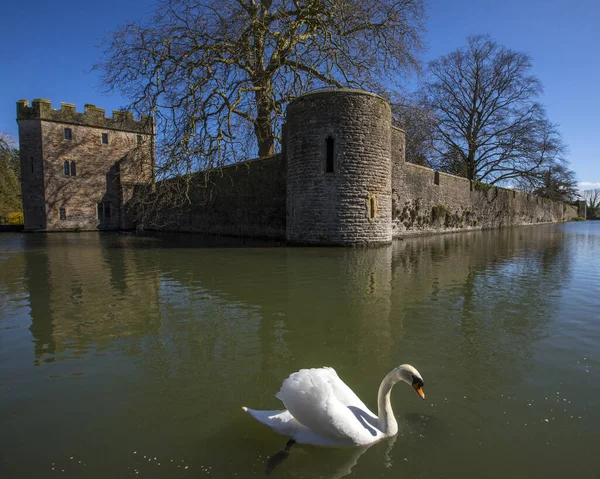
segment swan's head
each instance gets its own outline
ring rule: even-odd
[[[420,373],[412,366],[408,364],[404,364],[395,369],[398,372],[400,380],[404,381],[412,386],[422,399],[426,399],[423,390],[424,382],[422,377]]]

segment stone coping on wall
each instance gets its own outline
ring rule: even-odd
[[[326,94],[334,96],[338,94],[345,94],[364,95],[374,97],[379,99],[389,105],[389,102],[384,98],[378,94],[358,89],[341,88],[339,89],[323,89],[311,91],[303,94],[295,98],[289,102],[288,107],[294,103],[302,100],[306,98],[318,95],[322,95]]]
[[[200,175],[204,175],[208,177],[215,174],[220,175],[226,174],[228,169],[230,171],[243,167],[247,168],[249,170],[253,164],[268,160],[274,160],[281,156],[281,153],[277,153],[272,155],[264,157],[260,157],[247,160],[244,160],[234,163],[217,167],[205,169],[192,174],[192,177],[200,177]],[[177,176],[175,177],[162,179],[157,182],[158,184],[171,183],[183,178],[183,176]]]
[[[215,171],[228,169],[232,168],[236,168],[240,166],[245,166],[249,167],[252,164],[267,160],[271,160],[277,157],[281,156],[281,153],[276,153],[269,156],[253,158],[253,159],[244,160],[230,164],[216,167],[207,169],[200,172],[201,173],[205,173]]]
[[[486,183],[480,183],[484,186],[481,189],[476,186],[474,182],[466,178],[439,171],[436,171],[428,167],[407,162],[406,161],[405,165],[418,171],[426,172],[433,175],[433,183],[435,186],[439,186],[444,182],[439,179],[442,178],[446,178],[452,181],[456,181],[464,183],[465,187],[471,191],[479,191],[483,192],[496,191],[504,191],[508,193],[512,193],[514,198],[517,195],[527,197],[528,200],[533,199],[537,202],[543,204],[547,202],[566,204],[566,203],[549,199],[518,190],[494,185],[490,185]]]
[[[154,125],[151,117],[142,115],[139,120],[135,120],[132,112],[113,110],[113,117],[106,117],[104,109],[91,104],[85,104],[83,113],[77,112],[74,104],[62,102],[61,109],[53,109],[51,101],[46,99],[34,99],[30,107],[28,100],[17,100],[17,120],[39,120],[93,127],[104,129],[125,131],[143,134],[154,134]]]
[[[247,160],[244,160],[230,164],[202,170],[193,175],[202,175],[223,174],[227,173],[227,170],[231,171],[243,167],[250,169],[252,165],[265,161],[270,160],[274,160],[281,156],[281,153],[277,153],[272,155],[264,157],[260,157]]]
[[[420,165],[414,164],[415,163],[406,162],[405,165],[411,167],[427,171],[434,173],[434,170],[431,168]]]
[[[470,180],[466,178],[439,171],[436,172],[436,173],[441,176],[443,176],[454,179],[462,181],[467,183],[468,185],[470,182]]]

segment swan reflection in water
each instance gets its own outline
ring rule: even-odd
[[[276,467],[280,467],[286,475],[293,477],[320,477],[338,479],[350,475],[362,456],[370,450],[371,458],[377,458],[374,462],[382,463],[387,468],[391,468],[393,463],[392,456],[392,450],[398,436],[393,436],[369,445],[351,448],[318,448],[311,446],[304,446],[300,445],[294,448],[289,460],[284,463],[268,464],[271,458],[267,461],[266,470],[266,475],[270,475]],[[377,457],[383,453],[383,459]],[[318,471],[314,469],[318,466]]]
[[[401,449],[414,446],[414,442],[422,439],[426,436],[434,436],[438,439],[447,436],[445,423],[438,418],[430,415],[410,412],[402,415],[398,419],[402,433],[365,446],[349,448],[327,448],[299,445],[295,446],[287,461],[282,464],[283,460],[287,457],[274,459],[281,451],[269,457],[266,463],[265,471],[268,476],[275,468],[292,477],[313,477],[340,478],[349,475],[362,457],[368,450],[370,455],[367,461],[371,464],[380,464],[389,469],[394,466],[394,460],[393,449],[400,435],[401,438]]]

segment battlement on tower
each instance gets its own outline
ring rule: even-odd
[[[84,104],[84,113],[77,112],[74,104],[62,102],[61,109],[53,109],[51,101],[46,99],[34,99],[30,107],[29,100],[17,100],[17,120],[39,120],[78,125],[114,130],[133,132],[143,134],[154,134],[153,117],[142,115],[139,120],[135,120],[133,113],[114,109],[112,117],[106,117],[104,109],[91,104]]]

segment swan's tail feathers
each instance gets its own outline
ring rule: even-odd
[[[293,436],[306,428],[296,421],[294,417],[286,410],[255,410],[244,407],[242,409],[260,422],[270,427],[275,431],[280,434],[288,436]]]

